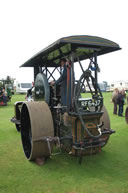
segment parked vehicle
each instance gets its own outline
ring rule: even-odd
[[[125,89],[124,90],[128,91],[128,81],[122,80],[118,81],[115,81],[110,84],[110,91],[114,91],[117,87],[119,90]]]
[[[20,82],[17,81],[16,84],[16,93],[23,94],[28,92],[26,91],[32,87],[32,83]]]

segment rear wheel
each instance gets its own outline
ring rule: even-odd
[[[128,123],[128,108],[127,106],[125,113],[125,118],[127,125]]]
[[[102,130],[110,131],[111,129],[109,116],[106,108],[104,107],[106,106],[103,106],[102,111],[104,112],[100,120],[102,124],[103,121],[103,125]],[[105,143],[103,147],[107,144],[108,140],[109,140],[110,134],[103,134],[100,138],[102,141],[103,139]]]

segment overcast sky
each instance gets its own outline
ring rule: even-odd
[[[119,44],[122,49],[121,51],[118,51],[98,57],[98,63],[100,67],[101,71],[99,74],[99,82],[106,81],[110,82],[118,80],[128,80],[128,36],[128,9],[127,0],[57,0],[4,0],[0,2],[0,79],[4,78],[8,75],[17,79],[17,80],[32,81],[33,79],[33,70],[30,68],[19,68],[23,63],[39,51],[44,48],[58,39],[62,37],[74,35],[92,35],[102,37],[113,41]]]

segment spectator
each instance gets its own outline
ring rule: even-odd
[[[125,89],[122,89],[122,93],[124,101],[124,103],[125,105],[126,93]]]
[[[113,93],[112,97],[112,101],[114,104],[113,114],[117,115],[117,100],[119,91],[118,88],[116,88]]]
[[[7,103],[7,94],[4,88],[3,88],[2,92],[3,102],[6,106]]]
[[[118,116],[123,116],[123,111],[124,101],[124,97],[122,89],[121,91],[120,89],[117,100],[117,104],[119,105],[118,114]]]
[[[34,82],[32,82],[32,87],[31,88],[27,90],[27,94],[25,98],[27,101],[33,101],[32,95],[32,91],[34,87]]]

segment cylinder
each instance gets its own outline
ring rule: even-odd
[[[44,102],[27,102],[23,103],[21,111],[21,136],[24,153],[28,160],[35,160],[36,158],[49,157],[51,152],[52,146],[51,144],[48,144],[47,139],[49,137],[53,137],[54,135],[53,121],[51,112],[47,103],[43,101]]]

